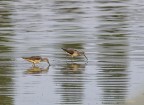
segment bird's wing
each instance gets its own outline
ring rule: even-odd
[[[39,60],[42,59],[40,56],[32,56],[31,59]]]
[[[42,58],[39,56],[32,56],[30,57],[22,57],[23,59],[36,60],[40,60]]]
[[[75,50],[71,48],[65,49],[67,48],[62,48],[66,53],[67,51],[67,53],[72,55],[73,54]]]

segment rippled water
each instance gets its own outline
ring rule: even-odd
[[[143,88],[144,76],[144,59],[143,54],[144,50],[143,46],[144,42],[143,40],[144,26],[143,21],[144,11],[144,0],[86,0],[13,0],[1,0],[0,3],[0,105],[143,105],[144,92]],[[61,48],[74,48],[85,51],[86,55],[88,58],[88,64],[84,57],[79,57],[71,61],[70,57],[67,57]],[[28,62],[22,59],[21,57],[36,56],[36,55],[49,58],[51,66],[48,66],[47,63],[43,62],[34,67]]]

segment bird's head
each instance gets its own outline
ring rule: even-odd
[[[45,62],[46,62],[50,65],[48,58],[42,58],[42,61]]]
[[[86,56],[84,51],[82,51],[81,50],[80,55],[83,55],[88,61],[88,58]]]

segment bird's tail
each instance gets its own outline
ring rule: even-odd
[[[65,48],[60,48],[63,50],[67,52],[67,49]]]
[[[29,59],[26,57],[22,57],[22,59]]]

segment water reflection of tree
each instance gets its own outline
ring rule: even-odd
[[[80,1],[74,0],[75,1],[67,0],[62,1],[56,0],[53,5],[53,10],[54,16],[53,21],[54,19],[55,23],[53,26],[54,31],[55,29],[55,34],[58,35],[57,37],[59,40],[61,44],[58,45],[58,49],[61,48],[70,48],[83,49],[83,44],[84,40],[83,29],[82,25],[80,24],[82,21],[81,14],[83,14],[83,10],[81,9],[81,5]],[[60,55],[59,53],[58,58],[64,58],[63,60],[64,60],[65,63],[60,66],[57,70],[55,78],[55,81],[59,86],[58,90],[57,88],[57,93],[60,94],[61,98],[61,103],[62,105],[67,104],[82,104],[83,96],[83,84],[84,86],[83,79],[83,72],[85,68],[85,64],[76,64],[72,62],[67,62],[71,64],[65,64],[67,63],[65,61],[69,59],[70,58],[65,58],[65,56],[66,55]],[[78,59],[80,58],[82,57],[78,57]],[[63,52],[62,49],[61,52]]]
[[[65,104],[82,104],[83,94],[83,72],[85,68],[85,65],[83,64],[71,63],[73,64],[68,64],[62,65],[61,69],[55,73],[58,75],[55,78],[55,82],[58,83],[56,84],[61,86],[57,89],[57,93],[61,95],[61,101],[60,103],[64,105]]]
[[[13,105],[13,96],[12,98],[13,90],[13,71],[11,65],[10,53],[12,52],[12,48],[13,47],[9,46],[9,43],[11,42],[10,38],[13,34],[13,31],[11,29],[12,26],[10,17],[11,15],[11,8],[9,8],[10,6],[8,2],[10,1],[5,2],[5,0],[1,0],[0,3],[1,8],[0,11],[0,30],[1,28],[0,35],[0,44],[1,42],[0,49],[0,105]]]
[[[83,31],[84,27],[80,24],[82,21],[81,14],[83,14],[83,10],[81,9],[81,5],[80,1],[76,1],[76,0],[73,1],[69,0],[70,1],[65,0],[63,1],[59,0],[55,0],[54,5],[53,3],[53,8],[52,10],[54,14],[54,18],[53,19],[55,23],[54,25],[53,23],[53,29],[55,30],[55,34],[59,36],[56,37],[60,39],[58,40],[66,43],[83,43],[84,39]]]
[[[99,49],[98,48],[99,53],[98,58],[99,62],[98,64],[100,68],[98,75],[99,86],[102,88],[103,93],[101,99],[102,97],[102,103],[105,104],[113,105],[122,104],[125,102],[125,98],[127,94],[128,78],[128,71],[127,73],[128,65],[128,41],[127,26],[128,28],[127,21],[127,8],[124,6],[119,4],[122,3],[124,4],[124,2],[106,1],[99,1],[100,5],[98,8],[101,13],[101,14],[99,17],[101,24],[99,27],[100,33],[98,36],[99,40],[101,40],[101,43],[98,45]],[[115,5],[113,4],[114,2],[115,4]]]

